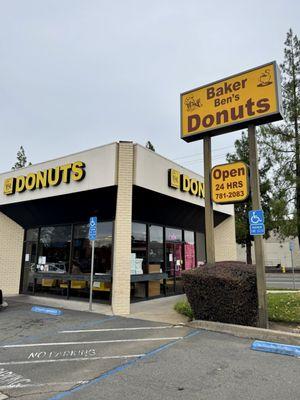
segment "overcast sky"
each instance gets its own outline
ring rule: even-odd
[[[202,171],[202,141],[189,144],[180,139],[179,120],[179,96],[182,92],[244,70],[275,60],[281,63],[283,56],[283,44],[288,30],[291,26],[296,34],[300,35],[300,2],[295,0],[253,0],[249,1],[217,0],[212,1],[152,0],[0,0],[0,171],[9,170],[14,163],[19,146],[24,145],[29,161],[36,163],[118,140],[132,140],[143,145],[150,139],[159,153],[197,171]],[[231,150],[238,133],[231,133],[213,138],[214,164],[223,162],[225,153]]]

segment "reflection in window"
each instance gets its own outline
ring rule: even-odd
[[[90,273],[91,267],[91,243],[89,239],[89,224],[84,224],[80,225],[74,225],[74,231],[73,254],[71,265],[71,273],[74,274]],[[112,234],[113,226],[112,222],[99,222],[97,225],[97,238],[95,242],[94,273],[111,273],[112,242]]]
[[[163,240],[163,228],[159,226],[151,225],[149,227],[149,262],[156,263],[154,262],[161,263],[164,261]]]
[[[146,239],[147,235],[146,224],[136,223],[132,223],[132,249],[131,270],[131,274],[143,274],[143,269],[142,269],[146,262],[147,252],[147,241]]]
[[[170,228],[166,228],[166,241],[171,241],[175,242],[182,241],[182,230],[178,229]]]
[[[38,228],[34,228],[36,229],[28,229],[26,232],[26,239],[24,240],[29,241],[37,241],[38,239]]]
[[[194,232],[190,231],[184,231],[185,245],[185,269],[188,270],[194,268],[195,268],[196,264],[195,255],[195,236]]]
[[[71,228],[70,224],[65,226],[54,226],[42,227],[40,231],[39,253],[38,262],[39,269],[46,272],[67,272],[68,268],[69,258],[70,253],[71,233]]]
[[[25,242],[24,254],[23,273],[22,292],[26,293],[27,292],[32,289],[33,281],[32,274],[35,270],[36,263],[37,257],[37,241],[29,241],[29,240]],[[33,236],[27,234],[27,231],[26,233],[26,237],[28,237],[32,238]]]

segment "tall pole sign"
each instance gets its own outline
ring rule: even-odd
[[[271,62],[258,67],[200,87],[181,94],[181,138],[187,142],[204,139],[204,168],[205,190],[205,227],[207,262],[212,264],[215,260],[214,236],[213,229],[213,201],[217,203],[235,203],[245,201],[249,196],[248,173],[248,166],[241,162],[218,166],[211,169],[211,137],[248,127],[249,137],[250,181],[253,209],[259,214],[261,210],[257,151],[255,126],[275,121],[281,120],[283,115],[281,98],[280,75],[276,62]],[[255,246],[257,282],[259,313],[259,326],[267,328],[268,323],[264,261],[263,240],[262,236],[265,232],[256,225],[253,231]]]
[[[94,249],[95,241],[97,237],[97,216],[92,216],[94,217],[90,217],[89,228],[89,240],[91,241],[92,245],[91,265],[90,282],[90,287],[89,306],[89,311],[92,311],[92,304],[93,286],[94,266]]]
[[[211,152],[211,137],[205,137],[203,142],[204,164],[204,171],[205,205],[205,232],[206,254],[207,264],[213,264],[215,261],[215,253],[214,230],[214,225],[213,206],[211,196],[211,169],[212,165]]]
[[[266,289],[264,248],[263,243],[264,228],[263,232],[254,235],[255,254],[256,266],[257,286],[259,314],[259,327],[268,328],[268,317],[267,304]],[[261,212],[261,202],[259,178],[257,148],[255,126],[252,125],[248,127],[249,154],[250,162],[250,180],[252,200],[252,208]],[[263,218],[260,218],[263,226],[264,227]],[[255,220],[250,220],[250,224]]]

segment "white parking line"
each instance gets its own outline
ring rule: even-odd
[[[44,343],[38,343],[22,344],[18,344],[6,345],[0,346],[0,348],[17,348],[30,347],[53,346],[59,346],[83,344],[100,344],[117,343],[136,342],[157,341],[161,341],[176,340],[183,339],[182,335],[179,337],[170,337],[148,338],[127,339],[105,340],[90,341],[68,342],[62,342],[54,343],[56,342]]]
[[[154,330],[179,328],[183,328],[183,326],[179,325],[170,325],[170,326],[142,327],[138,327],[118,328],[107,328],[78,330],[69,330],[59,331],[59,333],[76,333],[95,332],[103,332],[122,331],[128,331],[147,330]]]
[[[13,389],[18,389],[34,387],[56,386],[65,386],[65,385],[69,386],[73,386],[83,384],[89,382],[87,381],[76,381],[72,382],[57,382],[49,383],[33,384],[35,383],[16,385],[10,385],[0,386],[1,391],[2,390]],[[0,395],[0,400],[2,400],[1,396],[1,392]]]
[[[131,355],[123,355],[111,356],[91,357],[74,358],[64,359],[53,359],[45,360],[19,361],[1,362],[0,365],[21,365],[25,364],[46,363],[62,362],[69,361],[91,361],[96,360],[115,359],[119,359],[136,358],[141,357],[146,355],[144,354],[135,354]]]

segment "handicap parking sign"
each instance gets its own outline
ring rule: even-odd
[[[264,224],[264,215],[263,210],[252,210],[250,211],[249,212],[249,219],[250,225]]]
[[[251,235],[265,235],[264,214],[262,210],[252,210],[250,211],[249,212],[250,234]]]
[[[95,216],[90,218],[89,229],[89,240],[93,241],[96,240],[97,236],[97,217]]]

